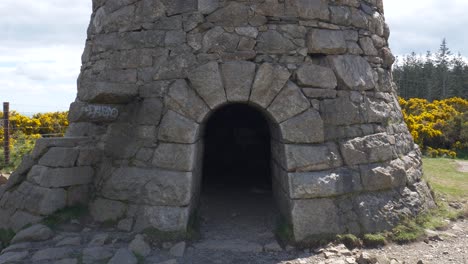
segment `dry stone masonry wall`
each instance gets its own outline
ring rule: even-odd
[[[269,119],[272,135],[272,143],[274,193],[283,215],[291,225],[296,241],[339,233],[364,233],[388,229],[404,215],[414,215],[434,205],[428,187],[421,179],[421,155],[403,121],[390,71],[394,58],[388,47],[389,29],[384,20],[382,0],[93,0],[93,9],[78,87],[77,99],[70,107],[70,126],[65,139],[39,141],[32,157],[27,158],[5,189],[0,204],[3,226],[27,224],[14,220],[21,218],[32,222],[70,204],[89,201],[91,212],[97,221],[117,221],[120,229],[139,231],[150,226],[165,231],[184,231],[198,204],[203,147],[203,129],[208,116],[225,104],[240,103],[253,105]]]

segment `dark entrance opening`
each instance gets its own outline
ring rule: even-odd
[[[271,190],[271,177],[270,162],[271,158],[270,139],[270,133],[268,123],[262,114],[251,106],[240,104],[232,104],[219,109],[208,121],[206,125],[204,141],[205,145],[204,153],[203,176],[204,186],[210,186],[234,189],[254,189]]]
[[[209,118],[204,129],[204,149],[202,179],[202,189],[200,213],[202,217],[201,228],[202,236],[206,238],[223,240],[230,239],[242,239],[250,242],[265,243],[273,241],[274,237],[273,231],[276,218],[276,213],[272,190],[270,126],[265,116],[254,107],[243,104],[232,104],[223,107],[214,112]]]

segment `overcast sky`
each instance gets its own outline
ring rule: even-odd
[[[0,101],[10,101],[11,108],[27,114],[48,111],[67,110],[70,103],[76,98],[76,81],[81,65],[80,59],[86,37],[86,31],[91,13],[91,0],[0,0]],[[391,30],[390,45],[395,55],[403,55],[411,52],[424,53],[428,50],[436,51],[441,41],[445,36],[452,52],[468,56],[468,35],[466,29],[468,25],[468,0],[384,0],[386,18]]]

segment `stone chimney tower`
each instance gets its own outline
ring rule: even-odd
[[[185,231],[199,204],[203,173],[206,125],[211,116],[231,105],[242,105],[263,116],[269,126],[271,154],[270,167],[273,195],[283,217],[291,226],[296,242],[341,233],[359,234],[390,229],[403,216],[413,216],[433,206],[433,199],[422,177],[420,153],[404,123],[391,73],[394,58],[388,47],[389,27],[385,24],[382,0],[93,0],[93,12],[84,51],[76,101],[70,107],[70,127],[64,139],[40,139],[31,153],[0,192],[0,227],[12,227],[17,230],[26,224],[36,222],[62,208],[79,204],[88,205],[95,221],[113,220],[130,230],[138,231],[151,227],[164,231]]]

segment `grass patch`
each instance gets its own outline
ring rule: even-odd
[[[134,254],[137,260],[137,264],[143,264],[145,261],[145,257],[142,256],[142,255],[135,253]]]
[[[374,248],[381,247],[387,244],[386,237],[385,235],[381,234],[365,234],[363,237],[363,242],[366,247]]]
[[[418,241],[424,238],[425,234],[424,228],[418,225],[415,221],[409,220],[404,220],[392,230],[392,235],[391,233],[390,237],[393,241],[401,244],[406,243]]]
[[[456,161],[452,159],[440,158],[423,158],[423,163],[424,177],[428,180],[435,192],[445,195],[450,199],[455,200],[464,200],[468,199],[468,173],[459,172],[457,169],[457,165]]]
[[[277,222],[276,227],[274,232],[277,239],[282,245],[287,245],[293,242],[294,238],[292,226],[287,220],[281,217],[277,220]]]
[[[356,236],[352,234],[344,234],[342,235],[338,235],[337,237],[337,241],[344,244],[347,248],[352,249],[357,248],[362,246],[361,240]]]
[[[68,222],[73,219],[78,219],[82,217],[88,213],[88,211],[87,207],[83,206],[76,206],[74,207],[69,207],[58,211],[52,215],[51,215],[47,217],[42,221],[44,225],[48,226],[49,228],[53,229],[60,225],[61,224]]]
[[[15,233],[13,230],[9,229],[0,229],[0,240],[1,244],[3,247],[7,247],[8,246],[15,235]]]

